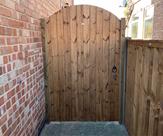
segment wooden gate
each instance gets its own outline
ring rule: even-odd
[[[50,17],[46,25],[47,44],[46,47],[46,55],[48,82],[47,96],[48,114],[49,121],[80,120],[119,120],[119,71],[120,55],[121,21],[116,17],[114,15],[103,9],[92,6],[79,5],[81,6],[75,6],[67,7],[59,11]]]

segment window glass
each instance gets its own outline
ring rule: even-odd
[[[134,22],[133,24],[132,22],[132,27],[131,30],[132,28],[131,37],[133,38],[137,38],[138,34],[138,22]]]
[[[152,38],[153,24],[153,19],[151,18],[152,19],[148,19],[144,21],[144,38],[149,38],[147,39]]]
[[[134,15],[133,14],[131,25],[131,37],[133,38],[137,38],[138,36],[138,25],[139,17],[139,13],[138,13]]]
[[[154,7],[153,6],[149,6],[151,7],[147,7],[145,10],[144,15],[144,33],[143,31],[144,35],[144,38],[148,39],[152,38],[153,26],[153,21]]]

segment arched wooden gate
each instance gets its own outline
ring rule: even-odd
[[[56,120],[60,121],[67,120],[67,121],[72,120],[119,120],[119,73],[121,33],[121,21],[111,13],[103,9],[97,7],[84,5],[79,6],[75,6],[67,7],[59,11],[50,17],[46,25],[47,30],[46,31],[47,38],[46,53],[47,64],[48,86],[47,93],[48,115],[49,120]]]

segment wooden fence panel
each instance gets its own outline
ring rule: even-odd
[[[48,116],[49,120],[60,120],[58,121],[69,120],[119,120],[119,80],[120,46],[121,21],[112,14],[105,10],[92,6],[88,6],[82,5],[80,6],[75,6],[67,7],[59,11],[50,17],[46,27],[47,28],[48,46],[48,66],[47,70],[48,76],[48,88],[47,93],[48,99]]]
[[[128,130],[130,136],[162,136],[163,134],[163,41],[149,41],[133,40],[129,40],[128,43],[128,48],[127,71],[127,76],[126,95],[126,99],[125,120],[125,124]]]

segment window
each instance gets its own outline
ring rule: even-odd
[[[143,32],[145,40],[146,39],[151,39],[152,38],[153,26],[153,19],[154,7],[152,6],[145,8],[144,17],[144,32]]]
[[[131,28],[131,37],[133,38],[137,38],[138,36],[138,24],[139,18],[138,14],[136,14],[132,17]]]

